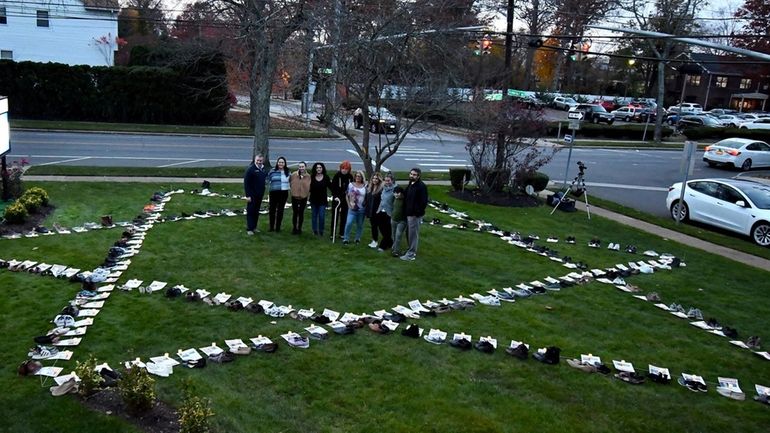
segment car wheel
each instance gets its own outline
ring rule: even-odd
[[[624,120],[627,122],[629,122],[631,118],[631,116],[626,116]]]
[[[680,208],[680,202],[681,201],[677,200],[672,203],[670,211],[672,218],[676,221],[678,212],[680,221],[689,221],[689,210],[687,205],[685,202]]]
[[[750,170],[752,166],[752,163],[751,159],[746,159],[741,166],[741,170],[744,171],[748,171]]]
[[[613,120],[609,120],[607,123],[609,125],[611,125],[615,122]]]
[[[598,124],[599,122],[599,121],[598,117],[593,117],[591,121],[593,122],[591,123]]]
[[[753,226],[751,230],[751,237],[753,241],[757,244],[761,246],[766,247],[770,246],[770,223],[764,221],[760,221]]]
[[[712,168],[716,167],[717,164],[713,161],[706,161],[707,165]]]

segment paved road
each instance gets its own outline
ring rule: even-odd
[[[34,165],[138,166],[149,167],[243,166],[251,159],[252,139],[242,137],[210,137],[153,135],[12,131],[12,149],[9,159],[27,158]],[[668,186],[680,180],[678,173],[681,152],[659,150],[589,149],[577,148],[573,151],[567,179],[572,180],[577,173],[576,161],[584,161],[587,167],[585,180],[589,188],[589,194],[615,201],[631,207],[662,216],[667,215],[664,202]],[[422,132],[409,135],[395,157],[386,162],[387,169],[401,171],[417,166],[426,171],[445,171],[452,167],[465,167],[468,163],[464,137],[443,133]],[[272,139],[271,144],[271,156],[285,155],[291,163],[301,160],[311,162],[322,161],[333,170],[341,160],[350,159],[356,168],[361,166],[348,141],[341,139],[328,140],[324,139],[310,140]],[[563,181],[568,151],[563,148],[543,170],[554,180]],[[732,177],[736,172],[710,168],[697,161],[694,177]]]

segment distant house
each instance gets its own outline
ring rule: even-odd
[[[0,0],[0,59],[8,59],[16,61],[55,62],[73,65],[112,66],[114,62],[114,52],[117,48],[118,16],[120,8],[117,0],[39,0],[35,1],[17,0]]]
[[[732,108],[742,111],[769,110],[768,95],[770,91],[770,68],[760,66],[756,62],[743,57],[715,55],[702,53],[684,53],[669,64],[674,69],[667,69],[665,99],[667,103],[686,102],[696,102],[702,105],[706,110],[714,108]]]

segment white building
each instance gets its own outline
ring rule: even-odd
[[[117,49],[118,15],[120,8],[117,0],[38,0],[34,1],[20,0],[0,0],[0,59],[8,59],[16,61],[52,62],[74,65],[112,66],[114,62],[114,53]]]

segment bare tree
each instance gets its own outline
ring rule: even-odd
[[[285,43],[293,34],[306,26],[312,13],[311,8],[321,3],[310,0],[271,0],[263,1],[241,0],[217,0],[218,11],[227,17],[237,31],[238,50],[234,54],[239,55],[241,68],[247,76],[250,99],[250,116],[254,132],[253,153],[265,155],[265,160],[269,160],[269,148],[268,133],[270,100],[272,88],[281,51]]]
[[[338,59],[334,77],[328,85],[338,97],[328,98],[324,122],[347,139],[361,160],[368,175],[379,170],[399,149],[408,133],[424,129],[424,121],[435,113],[440,113],[457,103],[461,97],[448,91],[460,81],[459,74],[472,55],[467,47],[467,36],[452,30],[459,25],[467,24],[468,15],[473,16],[472,0],[392,0],[381,2],[355,2],[342,12],[339,43],[318,51],[320,61]],[[371,118],[366,114],[371,106],[376,110],[388,106],[397,119],[399,127],[393,134],[386,134],[377,123],[377,117]],[[352,116],[356,106],[362,114],[362,133],[356,132]]]
[[[478,188],[482,194],[498,193],[508,187],[510,192],[518,192],[525,187],[523,180],[528,178],[538,169],[549,162],[557,151],[556,147],[539,147],[539,139],[546,135],[547,124],[542,115],[542,111],[526,109],[523,105],[511,102],[498,103],[486,101],[475,101],[472,105],[471,115],[478,127],[469,136],[468,150]]]
[[[695,19],[697,12],[706,4],[707,0],[627,0],[623,8],[633,13],[636,25],[642,30],[655,31],[679,36],[691,34],[697,26]],[[662,135],[663,110],[665,85],[665,67],[667,62],[681,45],[676,43],[670,39],[657,39],[647,38],[646,43],[658,60],[657,73],[657,99],[658,104],[654,136],[654,140],[660,143]]]

